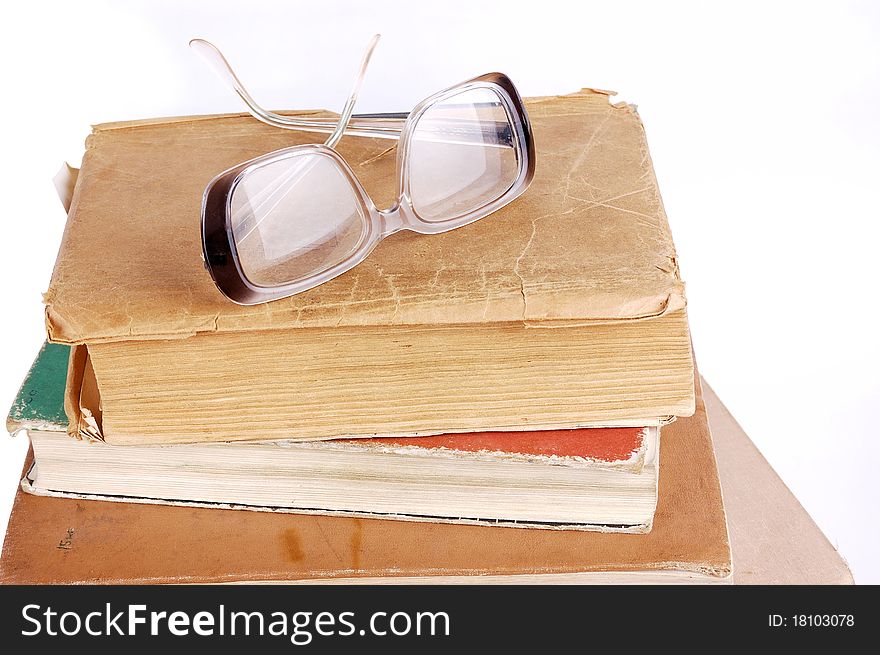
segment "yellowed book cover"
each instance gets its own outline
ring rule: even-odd
[[[49,340],[80,346],[74,381],[91,380],[91,389],[70,388],[68,407],[73,426],[114,444],[221,440],[230,433],[242,438],[314,438],[611,425],[649,425],[694,412],[693,374],[683,285],[640,118],[632,105],[610,103],[607,93],[587,89],[573,95],[527,99],[537,151],[536,175],[529,190],[514,203],[475,223],[444,234],[427,236],[404,232],[385,240],[362,264],[338,278],[296,296],[257,306],[240,306],[227,301],[215,287],[201,260],[199,208],[205,186],[219,171],[253,156],[320,137],[274,129],[246,115],[201,116],[100,125],[93,129],[74,192],[63,242],[45,301]],[[392,203],[396,189],[394,147],[379,139],[347,137],[338,148],[379,206]]]

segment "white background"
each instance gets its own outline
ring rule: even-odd
[[[77,165],[90,123],[155,116],[240,111],[241,106],[186,46],[190,37],[203,36],[220,45],[262,105],[274,108],[342,108],[362,50],[373,33],[383,33],[358,106],[359,111],[402,111],[439,88],[494,69],[509,74],[524,95],[564,93],[586,86],[618,90],[622,99],[639,104],[687,283],[693,334],[701,371],[851,566],[858,582],[880,582],[877,467],[880,462],[876,417],[880,397],[877,258],[880,233],[880,3],[732,3],[719,10],[717,3],[549,2],[483,4],[476,2],[215,2],[15,3],[4,11],[0,49],[3,63],[2,136],[2,246],[3,306],[0,402],[7,408],[43,339],[41,292],[46,290],[65,219],[50,181],[64,159]],[[0,438],[0,529],[5,526],[27,442]]]

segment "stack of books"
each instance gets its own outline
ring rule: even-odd
[[[243,114],[106,124],[93,129],[74,188],[65,233],[45,302],[48,339],[10,415],[9,430],[27,429],[33,446],[7,539],[1,574],[21,582],[39,568],[41,580],[96,582],[402,579],[549,579],[725,582],[730,579],[731,556],[718,472],[690,342],[684,288],[639,115],[631,104],[612,104],[604,92],[584,90],[574,95],[527,99],[539,162],[531,188],[513,204],[471,225],[441,235],[396,234],[353,270],[305,293],[259,306],[237,306],[219,294],[201,260],[198,216],[203,189],[218,172],[246,159],[315,137],[272,129]],[[344,139],[339,149],[372,196],[382,200],[393,190],[395,160],[383,140]],[[26,550],[40,567],[21,559]]]

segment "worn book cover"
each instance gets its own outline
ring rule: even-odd
[[[416,435],[456,431],[548,429],[603,425],[651,425],[693,412],[693,372],[683,284],[640,119],[633,105],[610,103],[607,93],[586,89],[574,95],[527,99],[537,150],[537,172],[529,190],[511,205],[470,225],[436,236],[403,232],[383,241],[365,262],[340,277],[296,296],[257,306],[236,306],[219,293],[202,263],[199,218],[202,193],[213,176],[229,166],[274,149],[315,140],[316,135],[274,129],[244,115],[190,117],[99,125],[91,134],[73,195],[62,245],[45,300],[49,340],[87,348],[101,407],[92,435],[116,444],[221,439],[213,425],[243,438],[293,431],[303,438]],[[396,194],[395,147],[380,139],[346,137],[338,148],[379,206]],[[152,430],[163,415],[172,419]]]
[[[367,260],[349,273],[309,291],[267,305],[244,307],[224,300],[202,266],[198,218],[204,186],[220,171],[257,155],[319,138],[312,134],[273,129],[244,114],[100,124],[89,137],[58,261],[45,299],[49,336],[56,342],[77,343],[148,338],[178,338],[206,332],[328,327],[526,322],[537,327],[550,322],[628,320],[658,316],[684,308],[685,302],[674,246],[651,163],[641,120],[631,104],[610,104],[606,93],[587,89],[574,95],[527,99],[539,157],[534,181],[525,195],[506,208],[465,228],[430,236],[401,233],[381,244]],[[396,193],[395,157],[386,140],[346,137],[338,148],[379,205]]]

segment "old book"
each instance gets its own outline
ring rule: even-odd
[[[100,125],[89,136],[53,278],[45,298],[48,335],[53,342],[77,345],[79,366],[89,362],[95,383],[90,407],[78,400],[84,369],[71,376],[71,428],[115,444],[291,438],[406,436],[458,432],[656,425],[694,410],[693,372],[683,286],[640,119],[632,105],[609,103],[606,92],[584,90],[572,95],[527,100],[539,159],[535,179],[525,195],[504,209],[464,228],[432,237],[403,232],[388,239],[359,267],[306,293],[260,306],[242,307],[225,300],[214,286],[200,258],[199,211],[204,186],[218,171],[259,154],[317,137],[270,128],[245,115],[193,117]],[[390,202],[396,192],[394,150],[387,141],[347,137],[339,148],[374,199]]]
[[[118,447],[69,436],[63,424],[67,345],[46,344],[37,356],[7,420],[10,431],[27,430],[33,447],[35,464],[23,481],[25,490],[35,494],[167,503],[204,502],[251,509],[418,520],[533,527],[641,532],[650,530],[656,505],[659,428],[600,428],[548,431],[461,433],[413,438],[357,439],[307,442],[273,441],[135,446]]]
[[[503,443],[509,433],[465,433],[417,438],[344,440],[311,442],[251,442],[117,447],[73,439],[64,432],[34,431],[30,433],[36,464],[25,480],[27,492],[80,497],[100,496],[135,502],[210,502],[239,508],[321,514],[340,514],[408,520],[504,525],[521,527],[642,532],[650,530],[657,498],[657,427],[644,428],[603,428],[572,430],[577,434],[560,438],[561,431],[527,432],[530,441],[523,448]],[[597,461],[592,455],[593,431],[622,433],[633,450],[614,461]],[[492,450],[470,451],[472,445]],[[544,454],[561,449],[565,455]]]
[[[0,565],[0,580],[7,582],[81,582],[124,583],[147,582],[331,581],[542,582],[729,582],[731,566],[727,524],[705,410],[698,394],[694,416],[677,420],[666,428],[660,448],[661,470],[657,508],[652,531],[642,534],[556,530],[527,530],[505,527],[381,520],[352,517],[287,514],[189,506],[168,506],[40,496],[21,492],[16,496]],[[753,499],[749,509],[759,512],[767,499]],[[764,530],[753,538],[772,540],[773,530]]]

